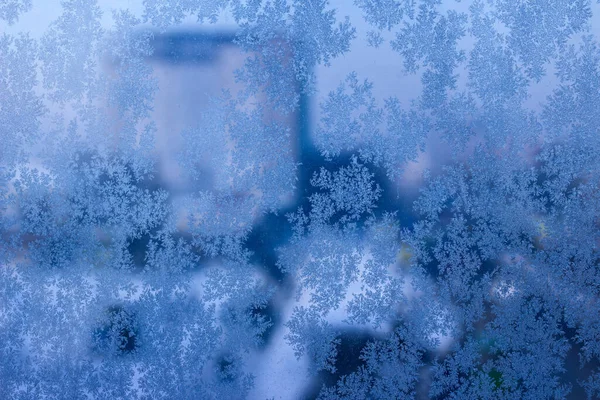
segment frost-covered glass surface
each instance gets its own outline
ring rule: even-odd
[[[600,6],[593,0],[235,0],[0,0],[0,399],[598,399],[600,393]]]

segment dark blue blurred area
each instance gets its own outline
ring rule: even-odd
[[[185,63],[211,63],[216,61],[219,57],[221,53],[221,46],[226,45],[234,45],[233,41],[236,36],[227,33],[217,34],[181,31],[159,34],[155,34],[151,41],[153,52],[151,59],[163,62],[180,64]]]

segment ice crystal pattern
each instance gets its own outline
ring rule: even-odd
[[[326,0],[142,0],[139,10],[106,10],[101,0],[62,0],[59,15],[39,37],[21,27],[38,5],[28,0],[0,1],[0,19],[7,32],[0,34],[0,395],[2,399],[244,399],[267,393],[271,398],[366,399],[600,399],[600,48],[593,28],[600,11],[592,0],[356,0],[337,10]],[[167,129],[168,140],[181,144],[172,156],[178,184],[166,178],[157,145],[166,128],[157,118],[156,97],[171,88],[151,61],[161,57],[183,68],[206,65],[206,56],[187,59],[177,50],[189,45],[205,49],[229,46],[242,60],[226,79],[234,83],[193,110],[193,122],[180,121]],[[354,48],[367,48],[375,63],[398,59],[395,72],[410,77],[420,92],[407,102],[405,88],[388,83],[381,97],[385,79],[364,69],[339,76],[331,91],[322,92],[317,72],[347,63]],[[281,340],[298,366],[299,392],[262,375],[274,340]],[[185,29],[208,29],[225,17],[237,30],[190,41],[161,40]]]

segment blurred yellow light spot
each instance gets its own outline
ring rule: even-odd
[[[412,247],[404,243],[402,243],[401,248],[398,253],[397,256],[397,261],[402,264],[407,264],[411,261],[410,260],[413,255]]]
[[[547,227],[546,226],[544,222],[543,221],[538,224],[539,233],[538,238],[541,239],[547,237],[548,233]]]

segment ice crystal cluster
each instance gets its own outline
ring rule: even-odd
[[[599,6],[592,0],[147,0],[140,1],[64,0],[50,9],[56,15],[40,32],[36,22],[47,10],[44,0],[1,0],[0,5],[0,227],[0,399],[512,399],[600,399],[600,87]],[[223,20],[236,28],[220,31]]]

